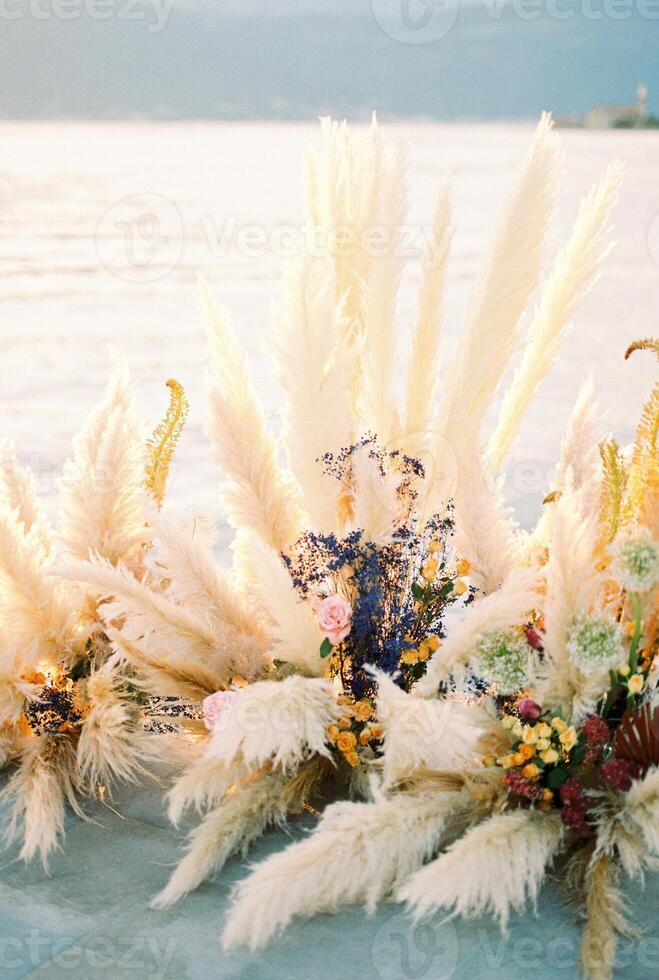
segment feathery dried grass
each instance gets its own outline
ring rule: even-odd
[[[255,683],[239,691],[223,712],[213,732],[207,755],[222,761],[228,766],[240,756],[249,769],[255,769],[267,763],[286,771],[291,771],[313,754],[329,756],[326,731],[328,725],[337,721],[340,715],[340,709],[325,679],[293,676],[279,682],[265,681]]]
[[[93,410],[75,440],[73,457],[65,464],[61,485],[60,506],[60,537],[64,551],[76,559],[86,559],[92,552],[101,555],[113,564],[132,558],[147,541],[148,535],[142,515],[143,477],[143,433],[135,417],[133,397],[125,364],[117,362],[102,402]]]
[[[21,753],[20,766],[11,778],[0,795],[0,799],[9,801],[11,805],[5,839],[9,845],[22,836],[20,856],[26,863],[39,854],[44,869],[48,870],[49,857],[58,846],[64,830],[65,804],[69,805],[78,816],[83,816],[76,798],[75,767],[75,750],[70,740],[44,735],[33,740]]]
[[[245,784],[235,786],[221,805],[208,813],[199,825],[190,833],[186,854],[176,868],[166,887],[152,900],[151,907],[160,909],[170,907],[201,884],[208,877],[219,870],[233,853],[239,852],[244,855],[252,841],[259,837],[270,824],[280,824],[287,818],[281,795],[286,779],[281,772],[269,772],[265,774],[258,774]]]
[[[447,851],[412,877],[398,892],[398,898],[409,905],[417,919],[442,909],[451,910],[451,916],[459,915],[469,919],[489,912],[496,918],[502,930],[506,930],[511,912],[522,912],[530,901],[534,905],[547,868],[561,844],[563,832],[560,816],[536,813],[529,810],[519,810],[491,817],[474,827],[449,847]]]
[[[592,861],[586,872],[584,884],[586,920],[583,931],[581,951],[581,961],[584,977],[588,980],[612,980],[613,970],[618,935],[630,935],[630,930],[625,917],[625,906],[617,884],[619,874],[613,861],[605,856],[599,856]]]
[[[145,482],[147,489],[160,507],[164,500],[169,472],[177,444],[182,433],[189,410],[189,405],[183,388],[175,379],[169,379],[166,384],[170,391],[170,403],[163,419],[156,428],[146,444],[146,473]]]
[[[287,406],[284,418],[284,431],[290,466],[301,489],[309,517],[317,530],[328,532],[339,530],[339,503],[343,491],[340,482],[325,473],[322,458],[326,453],[334,453],[353,442],[353,422],[350,401],[345,395],[350,383],[348,363],[340,342],[343,316],[343,302],[336,303],[333,269],[328,261],[308,258],[300,259],[284,279],[282,300],[275,308],[276,333],[275,352],[278,374],[287,396]]]
[[[448,257],[453,234],[451,189],[450,180],[444,179],[441,184],[433,224],[433,242],[425,257],[418,316],[412,339],[412,348],[407,377],[405,415],[405,426],[401,436],[401,445],[405,452],[427,464],[432,435],[431,429],[436,407],[436,394],[439,371],[439,354],[443,323],[443,313],[446,285]]]
[[[50,556],[52,548],[52,534],[39,505],[36,492],[36,483],[34,475],[30,469],[21,465],[17,458],[14,445],[8,440],[1,440],[0,445],[0,502],[7,510],[15,512],[18,523],[22,525],[24,534],[29,537],[31,543],[43,562]]]
[[[322,912],[334,912],[344,904],[361,903],[372,913],[378,901],[388,896],[414,871],[435,852],[440,843],[451,812],[457,801],[454,796],[380,798],[373,803],[339,802],[327,808],[319,824],[310,837],[263,861],[236,888],[232,907],[222,938],[226,951],[245,944],[253,951],[264,946],[273,935],[286,927],[295,916],[309,917]]]
[[[121,679],[111,666],[105,665],[91,674],[86,683],[86,693],[90,707],[81,724],[76,756],[76,775],[79,782],[86,782],[93,793],[101,784],[109,789],[115,781],[134,782],[139,778],[146,775],[145,763],[153,758],[149,748],[148,736],[138,721],[136,710],[129,705],[119,687]]]
[[[552,271],[543,289],[535,315],[529,327],[523,358],[507,391],[500,414],[498,425],[489,446],[489,455],[494,471],[498,470],[518,429],[521,420],[541,382],[551,367],[570,330],[571,320],[580,301],[596,280],[603,262],[611,250],[609,219],[618,198],[624,169],[620,163],[611,163],[600,180],[582,201],[570,238],[556,258]]]
[[[459,460],[461,446],[478,442],[481,425],[493,401],[518,340],[523,314],[539,282],[544,238],[554,210],[560,157],[560,147],[549,116],[544,114],[537,129],[533,144],[505,216],[499,228],[491,255],[473,300],[467,326],[454,370],[445,390],[437,421],[436,464],[431,473],[425,514],[436,512],[452,488],[442,470],[442,462],[449,447]]]
[[[267,430],[264,416],[250,381],[245,356],[240,348],[227,311],[217,308],[206,284],[201,280],[200,284],[202,311],[208,332],[211,362],[209,379],[210,433],[215,459],[228,481],[223,497],[226,516],[235,528],[251,528],[278,552],[284,551],[299,536],[301,521],[299,506],[292,486],[277,464],[278,448],[274,439]]]

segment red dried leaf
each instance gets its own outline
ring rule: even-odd
[[[653,707],[648,703],[640,708],[625,712],[614,738],[614,752],[616,757],[632,761],[646,769],[653,765],[659,765],[659,706]]]

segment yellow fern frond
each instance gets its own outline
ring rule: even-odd
[[[601,491],[601,517],[603,529],[602,533],[605,545],[611,543],[615,537],[620,526],[623,495],[627,484],[627,475],[619,446],[615,440],[600,443],[599,450],[603,468],[603,479]]]
[[[629,470],[628,487],[623,513],[625,523],[635,521],[646,526],[655,533],[659,533],[659,459],[657,455],[657,443],[659,431],[659,385],[657,383],[644,407],[636,434],[632,458]]]
[[[633,352],[637,350],[653,350],[659,359],[659,339],[655,338],[647,338],[636,341],[629,345],[624,356],[626,361],[630,357]]]
[[[146,473],[145,482],[147,488],[159,506],[163,503],[169,471],[176,447],[184,426],[190,408],[183,388],[175,379],[169,379],[166,383],[170,390],[170,403],[164,418],[155,429],[146,446]]]

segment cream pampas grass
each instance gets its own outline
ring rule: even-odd
[[[521,544],[519,531],[504,503],[501,483],[491,472],[487,464],[475,450],[465,453],[459,467],[455,504],[455,544],[459,555],[470,562],[470,581],[485,594],[492,593],[499,587],[520,557]]]
[[[211,354],[211,364],[209,381],[210,433],[216,461],[228,481],[224,494],[225,511],[235,527],[248,527],[262,536],[264,540],[278,551],[284,550],[297,538],[300,528],[300,513],[289,481],[281,471],[277,460],[278,450],[274,439],[267,431],[264,416],[250,381],[245,357],[240,348],[227,312],[217,308],[203,279],[200,284],[202,309],[208,332]]]
[[[363,373],[363,410],[370,429],[377,434],[383,445],[390,445],[401,424],[393,395],[393,383],[397,358],[397,327],[396,320],[398,289],[404,265],[401,249],[404,222],[407,214],[406,185],[406,159],[402,147],[386,147],[383,155],[382,174],[375,224],[389,239],[384,254],[372,256],[370,264],[370,273],[362,287],[363,322],[364,326],[361,362]]]
[[[491,913],[505,931],[512,912],[522,912],[528,904],[534,905],[547,869],[560,846],[563,835],[560,819],[527,811],[518,811],[494,816],[470,830],[443,854],[413,876],[398,892],[398,898],[407,903],[416,919],[440,910],[469,918]]]
[[[323,638],[314,611],[308,602],[302,601],[279,557],[267,544],[252,534],[244,534],[241,543],[242,549],[241,562],[250,584],[250,593],[267,619],[270,642],[269,652],[272,658],[292,664],[305,674],[316,675],[324,673],[324,666],[318,652]]]
[[[4,838],[9,845],[19,838],[23,841],[19,857],[28,862],[38,854],[46,871],[49,859],[64,831],[65,808],[67,804],[81,817],[82,812],[77,801],[77,788],[75,776],[75,751],[68,741],[44,735],[23,749],[20,767],[12,776],[3,790],[0,798],[10,802],[9,821]]]
[[[382,798],[371,804],[340,802],[327,808],[318,826],[310,837],[263,861],[237,886],[232,907],[222,938],[226,951],[243,944],[253,950],[263,947],[271,937],[286,927],[295,916],[309,917],[321,913],[336,912],[341,905],[360,903],[372,912],[379,901],[392,894],[401,882],[433,855],[439,845],[455,800],[438,797],[402,796],[394,799]]]
[[[101,620],[93,590],[60,574],[65,562],[83,564],[93,550],[101,567],[112,572],[120,559],[142,574],[149,536],[145,513],[145,441],[134,415],[133,398],[125,365],[117,361],[103,399],[90,415],[75,442],[73,458],[65,465],[58,532],[51,534],[40,513],[30,473],[18,464],[14,452],[6,443],[0,455],[0,609],[3,640],[0,646],[0,719],[6,751],[2,762],[17,765],[3,793],[12,802],[8,840],[23,837],[21,856],[27,860],[38,854],[45,864],[63,834],[65,806],[80,814],[83,797],[106,793],[112,783],[145,774],[144,765],[151,756],[135,692],[110,664],[113,653]]]
[[[256,769],[268,762],[284,772],[297,768],[310,755],[330,755],[326,743],[326,727],[338,720],[340,712],[326,680],[322,678],[307,678],[292,676],[278,683],[267,681],[253,684],[236,693],[212,734],[209,754],[228,766],[240,755],[249,769]]]
[[[146,775],[145,763],[150,760],[152,753],[138,710],[127,703],[121,687],[122,679],[108,663],[91,674],[86,684],[86,692],[90,702],[90,709],[81,724],[76,757],[77,776],[80,781],[107,788],[118,782],[133,782]]]
[[[234,786],[223,806],[210,811],[190,836],[186,855],[180,862],[167,885],[151,902],[153,908],[168,908],[196,888],[209,876],[220,870],[230,855],[237,852],[245,853],[250,843],[262,834],[268,825],[281,823],[287,816],[287,809],[282,803],[281,789],[284,778],[280,773],[271,773],[254,779],[243,786]]]
[[[353,421],[350,401],[336,394],[346,391],[350,383],[347,357],[341,344],[343,301],[336,301],[333,270],[327,260],[302,257],[284,279],[282,300],[275,308],[276,332],[275,353],[278,373],[287,395],[287,405],[284,418],[285,440],[291,468],[303,495],[310,519],[318,529],[330,532],[340,527],[339,508],[343,491],[339,483],[326,475],[318,461],[328,452],[336,452],[353,441]]]
[[[75,441],[73,457],[66,464],[62,480],[60,519],[60,534],[64,551],[75,558],[85,559],[92,552],[102,555],[112,563],[132,557],[145,540],[146,535],[142,512],[144,477],[143,455],[145,438],[135,416],[132,394],[125,365],[117,361],[116,370],[109,383],[104,401],[92,412]]]
[[[441,472],[448,447],[459,459],[461,445],[478,442],[482,422],[491,405],[519,339],[523,314],[538,285],[542,267],[542,250],[547,228],[554,210],[560,161],[560,146],[548,115],[544,115],[537,129],[533,144],[506,213],[500,225],[487,265],[474,295],[464,337],[449,381],[444,391],[436,424],[439,437],[435,442],[435,474],[429,493],[428,513],[442,506],[442,494],[452,493],[452,484],[445,485],[448,474]]]
[[[412,345],[406,386],[405,423],[401,438],[402,446],[406,452],[421,459],[424,464],[428,464],[428,453],[432,440],[432,428],[438,386],[440,345],[442,335],[449,252],[453,234],[451,188],[449,180],[445,178],[440,187],[433,225],[432,245],[428,248],[425,257],[418,316],[412,338]]]
[[[488,726],[478,707],[462,699],[432,700],[405,693],[387,676],[378,671],[377,716],[384,729],[382,763],[385,782],[393,783],[404,774],[424,767],[430,769],[448,769],[470,764],[476,746]]]
[[[0,503],[9,511],[14,512],[18,523],[22,525],[24,534],[29,538],[36,551],[45,561],[50,555],[52,547],[52,533],[42,513],[36,493],[36,482],[33,472],[18,462],[15,448],[9,440],[0,441]]]
[[[494,471],[498,470],[532,398],[540,382],[550,369],[571,325],[571,319],[580,301],[598,276],[602,264],[612,248],[608,223],[619,194],[624,169],[618,162],[608,167],[600,180],[582,201],[570,238],[555,260],[553,268],[542,290],[537,309],[529,327],[522,360],[508,389],[500,414],[498,425],[489,447],[489,453]]]

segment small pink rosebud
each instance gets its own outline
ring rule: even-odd
[[[324,599],[320,606],[318,614],[318,622],[321,630],[330,642],[335,645],[344,640],[351,631],[352,608],[349,602],[340,595],[334,594]]]
[[[537,703],[531,699],[523,699],[516,707],[521,718],[528,721],[535,721],[540,717],[541,709]]]
[[[216,727],[222,714],[227,708],[236,695],[237,691],[230,690],[228,691],[218,691],[208,696],[203,700],[202,704],[204,719],[204,724],[209,731],[213,731]]]

